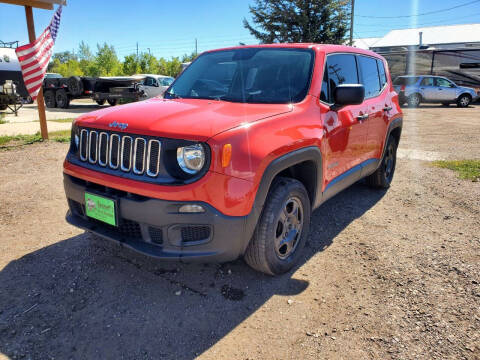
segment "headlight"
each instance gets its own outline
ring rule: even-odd
[[[199,172],[203,167],[205,163],[205,150],[201,144],[195,144],[177,148],[177,160],[178,164],[183,171],[189,174],[195,174]]]

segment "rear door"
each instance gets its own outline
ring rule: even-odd
[[[360,82],[365,86],[365,110],[368,117],[366,120],[368,127],[366,145],[366,155],[363,160],[377,159],[381,157],[381,153],[383,149],[383,144],[388,124],[388,112],[391,107],[391,101],[387,90],[387,82],[384,62],[376,58],[358,54],[357,59],[360,71]]]
[[[368,125],[364,118],[366,115],[366,106],[363,104],[359,105],[349,105],[335,111],[329,110],[321,114],[325,132],[324,150],[325,154],[324,165],[325,182],[324,185],[328,185],[331,181],[358,165],[366,159],[366,141]],[[333,104],[333,94],[336,87],[341,84],[358,84],[359,81],[356,58],[354,54],[331,54],[326,57],[326,63],[323,80],[320,101],[328,105]]]

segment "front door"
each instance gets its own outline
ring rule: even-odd
[[[446,79],[442,78],[435,78],[436,88],[437,88],[438,98],[437,100],[442,101],[448,102],[449,101],[454,101],[456,97],[456,91],[455,86],[453,83]]]
[[[330,106],[333,102],[333,95],[335,87],[341,84],[358,84],[359,82],[356,59],[354,54],[334,54],[327,56],[321,96],[322,121],[325,136],[324,147],[325,156],[324,161],[324,188],[347,176],[356,176],[355,170],[367,157],[366,142],[368,125],[366,104],[350,105],[337,110],[331,110]]]

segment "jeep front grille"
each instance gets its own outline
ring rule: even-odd
[[[138,135],[130,134],[119,134],[87,129],[80,130],[79,153],[79,159],[84,162],[115,170],[120,169],[124,172],[133,173],[137,175],[146,175],[153,178],[158,176],[160,168],[161,144],[159,140],[146,138]]]

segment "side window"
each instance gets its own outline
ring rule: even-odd
[[[433,80],[434,79],[430,77],[427,77],[423,78],[421,82],[421,86],[434,86]]]
[[[377,63],[380,79],[380,85],[382,89],[387,83],[387,80],[386,73],[383,61],[379,59],[377,59]]]
[[[149,86],[153,85],[152,84],[152,80],[153,80],[151,77],[147,77],[145,80],[144,85]]]
[[[362,81],[361,82],[365,88],[365,98],[369,98],[377,96],[380,92],[380,83],[379,76],[376,59],[370,57],[362,56],[358,56],[358,58]]]
[[[445,87],[451,87],[452,85],[453,84],[449,81],[445,79],[441,78],[435,78],[436,84],[436,86]]]
[[[328,75],[328,86],[329,90],[328,95],[328,102],[333,102],[333,93],[335,89],[338,85],[345,84],[359,84],[358,78],[356,62],[354,55],[346,54],[340,54],[338,55],[331,55],[327,57],[327,65],[326,67]],[[377,79],[378,82],[378,76]]]

